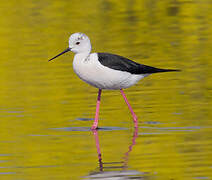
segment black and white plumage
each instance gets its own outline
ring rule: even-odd
[[[102,65],[103,65],[115,70],[124,71],[128,72],[132,74],[149,74],[163,72],[176,71],[178,70],[166,69],[161,69],[145,65],[137,63],[124,57],[118,55],[107,53],[98,53],[98,59]]]
[[[131,112],[133,119],[135,128],[138,128],[138,120],[123,91],[123,89],[127,88],[137,83],[141,79],[153,73],[165,72],[172,71],[177,71],[179,70],[161,69],[157,68],[136,63],[124,57],[112,54],[106,53],[91,53],[91,44],[89,38],[85,34],[81,33],[75,33],[70,36],[69,41],[69,47],[61,53],[49,60],[50,61],[63,54],[69,51],[75,52],[73,63],[73,68],[75,72],[79,77],[81,79],[91,85],[95,87],[99,88],[96,108],[96,112],[94,122],[91,129],[94,130],[98,128],[99,111],[101,95],[102,89],[119,89],[128,107]]]
[[[50,60],[51,60],[69,51],[75,52],[75,56],[73,62],[73,68],[75,72],[79,77],[81,79],[91,85],[100,89],[124,89],[129,87],[137,83],[141,79],[153,73],[166,72],[173,71],[177,71],[179,70],[165,69],[161,69],[137,63],[126,58],[121,56],[108,53],[91,53],[91,44],[89,38],[85,34],[81,33],[75,33],[70,36],[69,41],[69,48],[64,51]]]

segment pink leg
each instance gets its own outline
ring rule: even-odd
[[[121,88],[120,91],[125,101],[128,106],[129,110],[130,110],[133,117],[134,123],[135,128],[138,128],[138,121],[136,116],[134,112],[133,111],[133,110],[126,97],[126,95],[125,95],[123,90]]]
[[[99,115],[99,111],[101,96],[101,91],[103,90],[99,89],[98,94],[97,102],[96,106],[96,110],[95,119],[93,124],[91,128],[93,130],[98,128],[98,123]]]

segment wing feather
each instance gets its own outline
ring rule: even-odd
[[[108,67],[116,70],[130,72],[128,73],[135,74],[149,74],[161,72],[175,71],[179,71],[178,70],[170,69],[161,69],[145,65],[140,64],[130,60],[129,59],[118,55],[107,53],[98,53],[98,59],[101,64]]]

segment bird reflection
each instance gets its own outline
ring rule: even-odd
[[[91,179],[89,180],[96,179],[108,179],[106,178],[113,179],[144,179],[144,173],[134,170],[127,170],[128,166],[128,161],[130,152],[132,151],[133,147],[136,143],[136,139],[138,136],[138,128],[135,128],[133,133],[133,137],[130,145],[128,148],[127,152],[124,154],[123,161],[119,162],[110,162],[104,163],[102,159],[102,155],[101,153],[99,139],[98,134],[98,130],[94,130],[92,131],[95,139],[95,141],[98,157],[99,165],[98,170],[89,174],[89,175],[83,178],[87,179]],[[115,169],[116,170],[111,170],[111,169]]]

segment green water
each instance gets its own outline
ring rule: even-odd
[[[30,1],[23,0],[19,1],[2,1],[0,8],[1,15],[0,20],[0,88],[0,180],[56,180],[99,179],[108,178],[161,180],[196,179],[212,179],[212,75],[211,71],[212,65],[212,2],[208,0],[189,0],[185,1],[173,0],[158,1],[154,0],[144,0],[140,1],[130,0],[118,1],[114,0],[66,1],[34,0]],[[75,32],[83,32],[90,37],[94,52],[109,52],[125,56],[140,63],[162,68],[180,68],[181,72],[155,74],[144,79],[125,92],[139,120],[139,127],[137,131],[133,128],[132,117],[119,91],[103,91],[100,112],[100,119],[99,126],[106,129],[98,131],[97,137],[88,129],[92,126],[97,95],[97,90],[81,81],[74,73],[72,67],[73,53],[68,53],[52,62],[47,62],[50,58],[68,47],[68,37]],[[103,164],[99,163],[95,141],[98,137]]]

